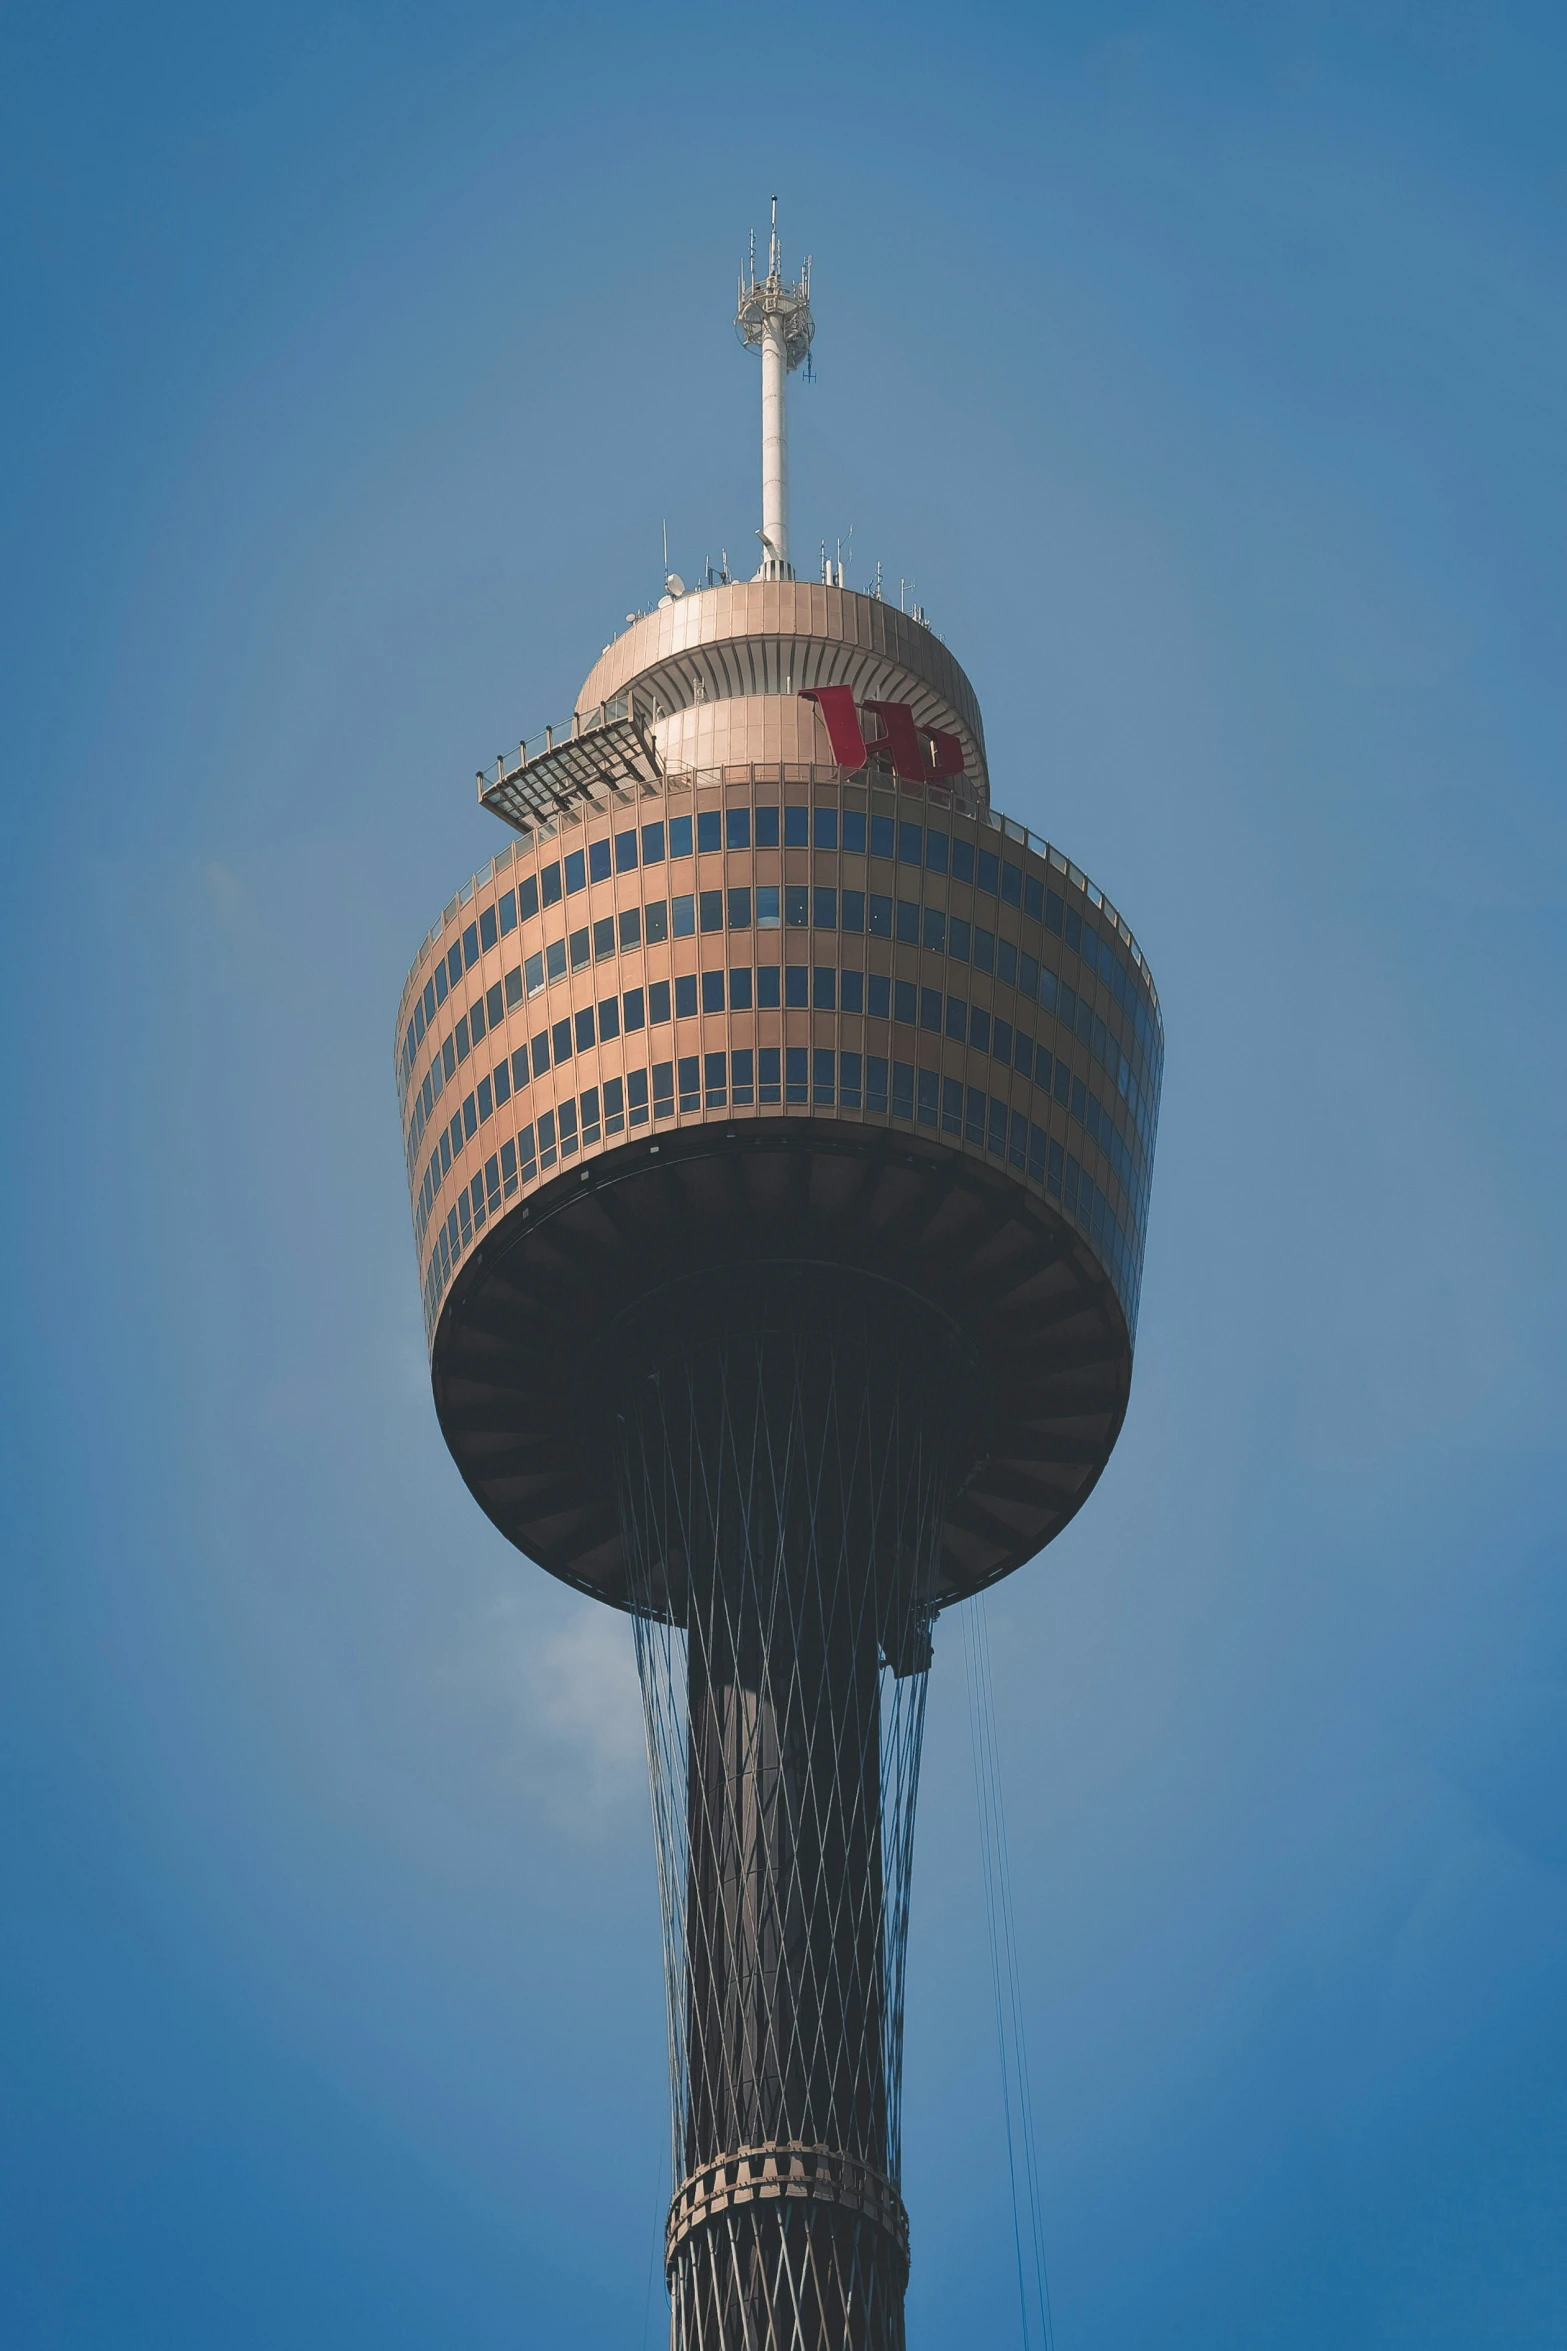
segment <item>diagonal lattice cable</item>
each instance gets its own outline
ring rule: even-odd
[[[645,1712],[666,1952],[676,2181],[667,2241],[674,2351],[891,2351],[902,2344],[908,2232],[898,2187],[903,1990],[912,1838],[935,1576],[964,1365],[944,1323],[888,1284],[794,1266],[731,1281],[717,1297],[668,1296],[625,1337],[632,1373],[619,1404],[617,1471]]]

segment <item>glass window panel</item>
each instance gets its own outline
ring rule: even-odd
[[[832,1011],[836,1009],[836,968],[832,966],[818,966],[813,969],[812,1002],[813,1009]]]
[[[497,942],[497,916],[494,907],[481,910],[479,929],[481,951],[493,947]]]
[[[942,1028],[943,1002],[941,991],[923,986],[920,991],[920,1025],[922,1029],[939,1034]]]
[[[503,1018],[503,992],[501,983],[497,982],[487,990],[485,1002],[488,1024],[492,1027],[498,1024]]]
[[[895,841],[895,826],[893,816],[873,814],[870,820],[871,854],[890,858],[894,855]]]
[[[568,895],[577,893],[586,886],[585,853],[580,849],[567,854],[564,860],[565,886]]]
[[[614,859],[616,872],[635,871],[638,861],[637,833],[635,827],[618,832],[614,837]]]
[[[750,809],[742,806],[732,806],[726,809],[724,826],[726,847],[732,850],[744,850],[750,846]]]
[[[809,1002],[809,973],[807,967],[800,965],[785,966],[785,1005],[791,1008],[806,1009]]]
[[[758,805],[755,811],[756,848],[777,848],[780,844],[780,812],[776,805]]]
[[[466,969],[478,961],[480,949],[476,924],[469,924],[464,930],[462,938],[463,962]]]
[[[448,977],[446,961],[443,957],[437,968],[434,976],[433,985],[437,1004],[444,1002],[448,989]]]
[[[586,967],[590,960],[590,929],[585,927],[570,933],[569,944],[571,969],[575,971]]]
[[[992,1049],[995,1056],[1004,1062],[1010,1062],[1012,1054],[1013,1034],[1012,1024],[1004,1019],[997,1017],[994,1024],[993,1045]]]
[[[639,946],[641,935],[641,909],[634,907],[621,911],[618,919],[619,933],[619,943],[622,950],[632,950]]]
[[[938,1117],[938,1103],[939,1077],[937,1071],[921,1068],[918,1074],[918,1122],[935,1127]]]
[[[557,1021],[552,1026],[550,1033],[552,1055],[556,1064],[570,1058],[573,1052],[572,1033],[572,1024],[569,1018]]]
[[[1015,984],[1017,976],[1017,951],[1013,942],[1003,939],[997,939],[997,971],[1000,978],[1008,984]]]
[[[985,971],[993,971],[995,962],[995,936],[987,927],[976,924],[973,931],[972,960],[975,968]]]
[[[872,893],[869,897],[869,930],[871,935],[885,937],[892,936],[892,899],[887,895]]]
[[[536,952],[527,958],[524,967],[524,972],[527,995],[531,997],[542,990],[545,984],[544,969],[544,957],[542,953]]]
[[[786,887],[784,893],[786,927],[809,927],[809,888],[804,885]]]
[[[960,997],[948,995],[945,1001],[945,1032],[947,1036],[961,1043],[967,1039],[968,1009],[966,1001]]]
[[[671,818],[669,822],[669,854],[672,860],[692,855],[692,818],[688,815]]]
[[[750,927],[751,895],[749,887],[731,887],[727,895],[727,911],[729,928],[744,929]]]
[[[590,842],[588,852],[590,880],[594,883],[610,879],[612,867],[612,848],[608,838]]]
[[[776,1009],[780,1007],[780,967],[776,965],[759,966],[756,975],[756,1001],[759,1009]]]
[[[920,909],[918,903],[899,899],[897,903],[896,920],[896,934],[899,940],[907,944],[918,945]]]
[[[454,1041],[457,1060],[465,1059],[470,1049],[469,1030],[467,1016],[458,1020],[454,1033]]]
[[[925,907],[922,916],[922,945],[929,951],[944,952],[946,941],[946,919],[944,911],[938,908]]]
[[[620,1034],[620,1010],[618,998],[613,996],[601,1001],[598,1007],[598,1034],[601,1042],[615,1039]]]
[[[670,983],[666,980],[650,982],[647,990],[649,1022],[653,1025],[662,1025],[669,1022],[671,1015],[671,996]]]
[[[917,865],[922,862],[923,846],[921,826],[908,820],[898,820],[898,861]]]
[[[753,1000],[753,977],[750,967],[737,967],[731,969],[729,976],[729,1002],[731,1011],[742,1011],[751,1009]]]
[[[539,909],[539,883],[536,875],[522,877],[518,885],[519,918],[526,920],[536,915]]]
[[[511,1076],[514,1090],[520,1091],[528,1084],[528,1048],[524,1045],[515,1050],[511,1059]]]
[[[977,885],[981,890],[993,895],[997,893],[998,879],[998,859],[995,853],[980,848],[977,855]]]
[[[701,1008],[704,1013],[722,1013],[725,1008],[725,976],[722,970],[714,971],[704,971],[701,975]]]
[[[642,988],[634,988],[624,992],[622,1000],[624,1027],[627,1034],[639,1031],[644,1027],[645,1014]]]
[[[593,952],[595,962],[613,956],[616,945],[614,916],[608,916],[596,920],[593,926]]]
[[[943,1079],[942,1092],[942,1131],[955,1135],[961,1134],[963,1126],[963,1086],[960,1080],[949,1077]],[[983,1095],[977,1099],[982,1103]],[[974,1139],[980,1139],[977,1134]]]
[[[723,929],[723,892],[719,890],[704,890],[699,895],[699,918],[700,928],[703,933],[717,932]]]
[[[1026,875],[1024,882],[1024,909],[1027,914],[1037,920],[1042,919],[1043,911],[1043,882],[1038,876]]]
[[[663,863],[665,854],[665,830],[662,821],[645,823],[641,828],[641,844],[642,862],[644,866]]]
[[[840,975],[840,1007],[845,1012],[858,1014],[864,1010],[864,974],[856,969],[844,969]]]
[[[675,896],[671,903],[673,935],[677,937],[693,935],[695,930],[695,899],[692,893]]]
[[[817,805],[812,811],[812,820],[814,847],[824,850],[835,850],[838,846],[838,811],[834,808]]]
[[[785,1099],[791,1102],[803,1102],[807,1099],[808,1085],[808,1051],[806,1047],[785,1047]]]
[[[863,892],[845,889],[842,893],[841,926],[845,932],[863,933],[865,923],[865,896]]]
[[[893,1017],[895,1021],[913,1025],[917,1016],[917,995],[914,983],[898,978],[893,985]]]
[[[1011,861],[1003,861],[1001,875],[1001,896],[1004,902],[1016,906],[1021,905],[1021,891],[1022,875],[1020,867]]]
[[[860,1107],[861,1089],[861,1056],[857,1053],[845,1051],[840,1055],[840,1097],[843,1108],[856,1108]]]
[[[761,1047],[757,1053],[759,1099],[762,1103],[779,1102],[781,1089],[781,1053],[778,1047]]]
[[[872,973],[867,976],[867,1010],[872,1018],[890,1018],[890,975]]]
[[[892,1067],[892,1114],[908,1119],[913,1119],[915,1104],[914,1065],[894,1060]]]
[[[539,879],[541,902],[546,906],[559,902],[562,896],[561,870],[558,861],[540,869]]]
[[[649,902],[644,909],[646,939],[648,944],[662,943],[668,936],[668,906],[664,901]]]
[[[756,911],[757,927],[768,929],[780,927],[780,888],[775,885],[759,885],[756,890]]]
[[[834,930],[837,926],[837,893],[835,888],[817,885],[813,890],[813,918],[815,927]]]
[[[845,809],[842,814],[842,845],[845,852],[861,854],[865,853],[867,838],[867,820],[864,810]]]
[[[947,871],[949,841],[946,834],[929,827],[926,832],[925,859],[927,869],[943,873]]]
[[[524,997],[523,974],[520,965],[507,972],[504,982],[506,1008],[510,1009],[520,1005]]]
[[[829,1048],[814,1048],[812,1054],[812,1099],[817,1104],[833,1104],[835,1095],[835,1053]]]
[[[675,1012],[677,1017],[693,1017],[697,1011],[697,978],[695,974],[676,975],[674,982]]]
[[[565,976],[566,968],[566,942],[562,940],[548,942],[545,952],[548,979],[552,984]]]
[[[789,805],[784,808],[784,845],[790,847],[807,847],[809,843],[809,808],[798,805]]]

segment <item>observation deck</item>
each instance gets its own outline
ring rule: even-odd
[[[646,1319],[763,1265],[840,1268],[910,1293],[947,1321],[964,1383],[969,1469],[948,1513],[934,1607],[986,1585],[1036,1553],[1083,1504],[1116,1440],[1129,1386],[1162,1066],[1162,1026],[1152,978],[1125,921],[1063,853],[991,811],[978,706],[959,667],[920,623],[843,589],[764,581],[683,597],[632,625],[595,666],[578,701],[635,715],[644,756],[577,798],[543,796],[511,817],[528,825],[448,906],[415,960],[398,1013],[397,1075],[435,1393],[444,1435],[475,1498],[517,1547],[584,1591],[626,1605],[626,1565],[603,1437],[604,1401]],[[867,705],[896,694],[964,745],[964,772],[937,784],[835,764],[811,684],[848,684]]]

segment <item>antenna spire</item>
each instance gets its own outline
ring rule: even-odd
[[[814,331],[810,302],[810,260],[806,256],[798,283],[787,283],[783,276],[775,194],[772,200],[767,278],[758,281],[755,272],[755,235],[750,236],[750,282],[743,281],[735,328],[744,346],[760,349],[762,360],[762,455],[763,521],[757,535],[763,545],[758,578],[793,579],[788,551],[785,385],[787,374],[808,358]]]

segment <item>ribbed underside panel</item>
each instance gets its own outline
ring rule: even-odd
[[[943,1323],[889,1285],[798,1269],[730,1286],[720,1300],[670,1299],[629,1341],[638,1370],[620,1402],[621,1517],[633,1576],[666,1928],[678,2190],[670,2217],[669,2267],[676,2351],[882,2351],[901,2344],[908,2241],[898,2186],[903,1975],[914,1801],[958,1359]]]

